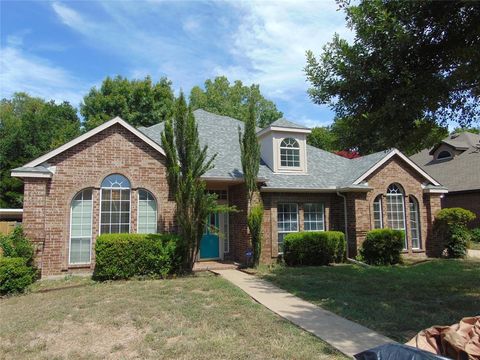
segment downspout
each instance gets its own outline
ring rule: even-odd
[[[347,208],[347,201],[346,196],[337,191],[336,193],[338,196],[343,198],[344,202],[344,226],[345,230],[346,246],[346,258],[349,259],[349,247],[348,228]]]

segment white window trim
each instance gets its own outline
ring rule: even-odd
[[[383,209],[383,198],[381,194],[375,197],[372,205],[373,211],[373,215],[374,229],[382,229],[384,228]],[[375,225],[375,212],[374,205],[378,197],[379,200],[380,212],[379,211],[380,217],[380,228],[376,228]]]
[[[416,206],[416,217],[415,221],[417,225],[418,243],[419,247],[414,247],[413,244],[413,238],[411,235],[412,246],[412,250],[421,250],[422,248],[422,236],[421,232],[420,211],[420,206],[418,200],[412,196],[409,196],[409,206],[411,201],[413,198],[414,203]],[[409,207],[410,223],[410,232],[412,231],[411,222],[412,221],[411,216],[411,211]]]
[[[136,225],[137,225],[136,229],[136,233],[139,233],[139,229],[140,221],[139,223],[140,213],[140,191],[145,191],[150,194],[153,198],[156,204],[155,217],[156,232],[154,233],[158,233],[158,215],[159,211],[158,207],[158,203],[157,199],[152,192],[144,188],[138,188],[137,191],[137,200],[138,198],[137,205],[137,218]]]
[[[298,203],[282,202],[278,203],[277,203],[276,207],[277,207],[277,246],[278,248],[278,235],[281,234],[286,234],[299,232],[299,218]],[[297,230],[295,231],[279,231],[278,228],[278,209],[279,205],[287,205],[285,204],[294,205],[295,205],[296,209],[296,211],[297,217],[296,215]],[[283,251],[278,251],[278,255],[283,255]]]
[[[74,266],[89,265],[91,264],[92,254],[93,232],[94,234],[93,227],[93,211],[94,199],[93,188],[92,191],[92,209],[90,213],[91,232],[90,241],[89,254],[89,258],[88,262],[78,263],[72,263],[71,260],[71,256],[72,244],[71,246],[72,238],[72,204],[75,198],[79,193],[84,191],[85,190],[89,189],[90,188],[86,188],[75,194],[75,195],[72,199],[70,205],[70,228],[69,239],[68,260],[69,266]],[[77,238],[88,238],[82,236]],[[83,208],[83,203],[82,206]]]
[[[99,200],[100,198],[99,211],[99,223],[98,234],[101,235],[101,231],[102,221],[101,217],[102,213],[102,190],[105,189],[130,190],[129,195],[129,200],[130,204],[129,211],[129,219],[128,223],[129,227],[128,233],[131,233],[131,219],[132,211],[131,207],[132,203],[132,187],[126,188],[121,187],[113,188],[104,188],[100,186],[100,193]],[[102,183],[109,176],[114,174],[118,174],[123,176],[129,181],[130,187],[131,183],[129,179],[125,176],[119,173],[114,173],[107,175],[102,181]]]
[[[436,160],[440,161],[452,159],[453,158],[453,154],[449,151],[447,150],[443,150],[439,152],[436,158]],[[450,155],[445,157],[440,157],[440,155],[443,153],[447,153]]]
[[[398,230],[403,230],[404,232],[404,246],[403,251],[409,250],[408,249],[408,238],[409,238],[407,229],[406,218],[405,194],[402,190],[402,188],[397,184],[394,185],[401,190],[399,194],[389,194],[388,191],[388,187],[387,190],[387,195],[386,193],[387,201],[387,214],[388,212],[388,197],[391,196],[400,196],[402,201],[403,219],[403,229],[395,229]],[[387,218],[387,223],[390,221],[388,216]],[[388,186],[390,187],[392,184]]]
[[[304,224],[304,231],[312,232],[317,231],[326,231],[325,214],[325,207],[323,202],[317,202],[315,203],[305,203],[303,204],[304,214],[303,220]],[[320,205],[322,210],[322,229],[320,230],[305,230],[305,223],[306,223],[305,219],[305,215],[306,211],[305,212],[306,205]],[[319,221],[314,221],[317,222]],[[313,223],[315,222],[310,222]]]
[[[303,169],[302,162],[302,148],[299,140],[292,137],[285,137],[281,139],[280,138],[278,151],[279,157],[279,169],[283,171],[293,170],[297,171]],[[281,151],[284,150],[297,150],[298,152],[299,164],[298,166],[294,166],[282,165],[282,156]],[[295,141],[298,146],[296,147],[290,147],[282,146],[282,144],[286,139],[291,139]]]

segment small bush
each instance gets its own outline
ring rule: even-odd
[[[17,257],[25,259],[27,265],[32,265],[34,256],[34,248],[30,240],[25,237],[21,226],[17,226],[9,235],[0,236],[0,243],[1,253],[6,257]]]
[[[345,238],[343,232],[333,231],[319,231],[317,232],[301,232],[288,234],[284,240],[284,259],[286,264],[290,266],[313,265],[327,265],[331,263],[344,261],[346,246]]]
[[[360,250],[360,253],[362,260],[371,265],[391,265],[399,263],[401,259],[401,255],[400,255],[404,245],[404,232],[400,230],[386,229],[376,229],[368,232]]]
[[[475,228],[471,230],[471,241],[475,242],[476,243],[480,243],[480,228]]]
[[[446,250],[448,258],[462,258],[466,256],[468,244],[471,237],[471,233],[467,228],[467,223],[475,219],[476,215],[471,211],[461,208],[445,208],[438,213],[435,219],[435,236],[443,245]]]
[[[28,286],[34,282],[36,277],[35,270],[30,266],[28,266],[24,258],[14,257],[0,257],[0,294],[3,295],[23,292]]]
[[[98,237],[95,244],[96,262],[93,277],[97,280],[105,280],[128,279],[135,276],[141,276],[160,277],[164,278],[170,274],[178,272],[181,264],[181,240],[177,235],[163,234],[105,234]]]

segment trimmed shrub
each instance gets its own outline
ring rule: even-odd
[[[476,215],[471,211],[461,208],[445,208],[438,213],[435,219],[435,235],[439,241],[441,241],[446,251],[448,257],[453,258],[462,258],[466,256],[468,244],[471,238],[471,233],[467,228],[467,223],[475,219]]]
[[[178,236],[169,234],[104,234],[97,238],[95,246],[96,260],[93,278],[102,281],[106,280],[127,279],[138,276],[160,277],[164,278],[171,274],[178,272],[181,266],[181,240]]]
[[[405,236],[403,230],[383,229],[376,229],[368,232],[360,250],[360,255],[363,261],[372,265],[391,265],[399,263],[401,259],[401,255],[400,255],[404,245],[404,240]]]
[[[14,257],[0,257],[0,294],[3,295],[23,292],[27,287],[35,281],[36,277],[35,270],[30,266],[28,266],[24,258]]]
[[[471,241],[475,242],[476,243],[480,243],[480,228],[475,228],[471,230]]]
[[[345,256],[346,244],[345,238],[343,232],[333,231],[319,231],[317,232],[301,232],[288,234],[284,240],[284,252],[283,254],[285,262],[288,266],[317,265],[327,265],[331,263],[343,261]]]
[[[30,240],[25,237],[21,226],[17,226],[9,235],[0,236],[0,243],[1,253],[6,257],[19,257],[25,259],[27,265],[32,265],[34,256],[34,248]]]

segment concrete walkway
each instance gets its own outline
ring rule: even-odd
[[[480,250],[476,250],[468,249],[467,252],[467,256],[470,258],[476,259],[480,259]]]
[[[223,277],[244,291],[255,300],[277,314],[325,341],[343,353],[351,357],[355,354],[382,344],[389,343],[393,343],[394,341],[367,328],[332,313],[297,297],[285,291],[280,289],[266,281],[245,273],[238,270],[218,270],[213,272]]]

